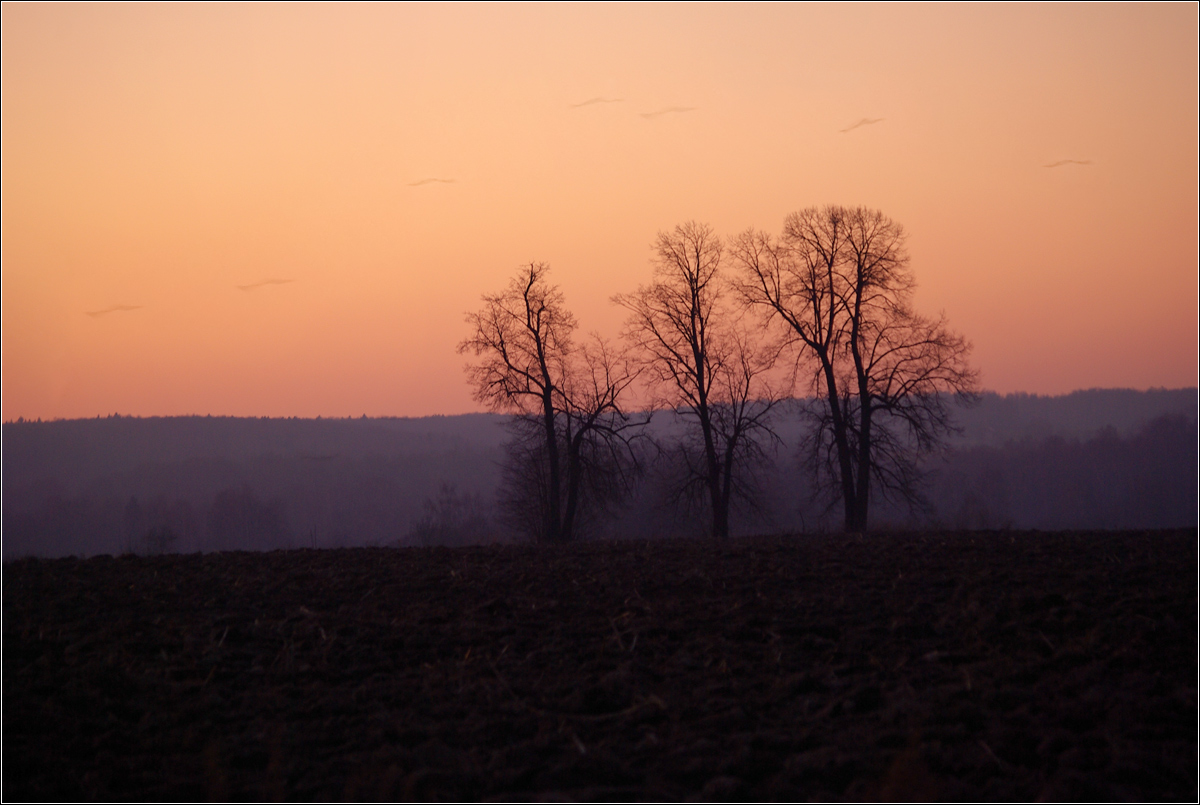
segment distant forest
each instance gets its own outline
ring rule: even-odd
[[[458,545],[520,539],[496,507],[510,417],[491,413],[415,419],[261,419],[224,417],[110,418],[3,423],[3,557],[310,548],[370,545]],[[1178,390],[1089,390],[1056,397],[984,394],[978,405],[955,411],[961,433],[924,466],[924,501],[915,507],[878,502],[872,528],[1035,529],[1141,529],[1197,524],[1197,389]],[[758,468],[755,500],[732,513],[732,533],[805,533],[839,528],[840,522],[825,500],[814,500],[799,459],[800,418],[781,412],[773,462]],[[580,531],[585,538],[650,538],[706,535],[704,516],[669,496],[656,455],[648,451],[635,489]],[[668,412],[656,414],[649,427],[653,434],[669,434],[674,425]]]

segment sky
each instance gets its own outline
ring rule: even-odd
[[[750,227],[777,233],[789,212],[829,204],[875,207],[906,227],[919,312],[941,313],[974,344],[973,361],[989,391],[1053,394],[1094,387],[1173,388],[1197,385],[1197,4],[1148,5],[443,5],[3,4],[2,419],[109,415],[418,416],[478,411],[455,346],[469,334],[463,317],[531,261],[546,261],[583,330],[616,337],[625,314],[609,300],[650,280],[651,245],[658,232],[695,219],[730,237]]]

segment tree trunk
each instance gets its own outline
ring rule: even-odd
[[[854,477],[854,462],[848,436],[848,419],[841,407],[833,365],[823,353],[821,359],[826,379],[827,391],[832,427],[839,464],[839,482],[843,499],[844,517],[844,529],[849,532],[861,530],[858,522],[857,492]]]
[[[543,419],[545,432],[549,479],[547,514],[543,537],[550,542],[557,542],[561,540],[560,501],[560,493],[561,485],[555,417],[552,401],[552,388],[548,386],[543,396]]]
[[[578,509],[579,495],[581,484],[581,467],[580,454],[583,441],[584,431],[573,434],[568,433],[567,444],[568,448],[567,463],[567,496],[561,532],[561,540],[565,542],[574,539],[574,525]]]
[[[723,519],[721,526],[720,538],[725,538],[729,537],[729,518],[732,494],[732,476],[734,469],[734,455],[738,437],[734,435],[726,445],[721,482],[721,492]]]
[[[868,522],[869,490],[871,475],[872,406],[869,394],[861,394],[860,399],[860,434],[858,447],[856,488],[855,532],[862,532],[866,530]]]
[[[713,435],[710,413],[706,402],[702,399],[698,411],[705,449],[706,475],[706,485],[708,489],[713,519],[713,539],[722,540],[728,536],[728,514],[727,507],[723,505],[720,484],[720,464]]]

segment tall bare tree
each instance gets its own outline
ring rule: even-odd
[[[483,296],[484,308],[466,317],[473,334],[459,345],[459,353],[471,353],[481,360],[466,367],[477,400],[496,410],[515,414],[506,486],[512,507],[524,512],[537,511],[536,525],[525,515],[508,519],[519,520],[541,540],[556,542],[573,539],[582,501],[624,483],[631,469],[629,447],[641,422],[623,409],[623,398],[636,376],[636,369],[596,337],[582,347],[575,346],[573,336],[578,323],[566,308],[562,292],[546,280],[548,265],[533,262],[521,270],[503,293]],[[600,455],[623,459],[603,465],[608,474],[601,478]]]
[[[562,391],[563,442],[566,447],[568,483],[564,520],[574,527],[579,524],[582,506],[587,505],[590,514],[597,515],[619,502],[630,490],[641,468],[634,445],[642,438],[649,414],[633,415],[625,409],[624,401],[639,375],[639,370],[626,355],[615,350],[609,342],[594,334],[582,346],[571,364]]]
[[[919,458],[937,447],[951,428],[950,400],[971,401],[977,394],[978,374],[968,365],[970,343],[949,329],[944,316],[931,320],[918,315],[910,306],[914,285],[902,227],[876,210],[830,206],[808,209],[789,215],[779,239],[751,230],[734,240],[731,252],[740,269],[738,288],[744,303],[765,310],[798,349],[798,356],[810,370],[811,386],[817,400],[811,456],[843,504],[845,529],[859,532],[867,527],[871,489],[910,503],[916,502]]]
[[[760,454],[762,438],[774,438],[769,419],[778,398],[767,382],[766,373],[773,364],[773,352],[762,348],[751,334],[736,331],[737,310],[730,306],[721,267],[724,246],[708,225],[689,222],[657,235],[653,280],[633,293],[615,296],[613,300],[631,312],[624,333],[661,394],[657,404],[676,410],[694,424],[695,444],[682,445],[682,461],[687,472],[686,485],[702,488],[711,511],[713,537],[720,539],[728,536],[731,504],[737,493],[746,491],[742,482],[748,461]]]

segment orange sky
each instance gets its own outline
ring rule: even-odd
[[[985,388],[1047,394],[1091,387],[1193,386],[1197,383],[1197,5],[745,6],[448,6],[40,5],[3,4],[3,418],[197,414],[293,416],[422,415],[476,410],[455,348],[482,293],[501,290],[521,262],[547,261],[583,328],[615,336],[624,314],[607,300],[648,280],[655,232],[695,218],[730,236],[750,226],[777,232],[789,211],[828,203],[876,207],[907,227],[920,311],[943,311],[972,341]],[[842,132],[864,117],[881,121]]]

